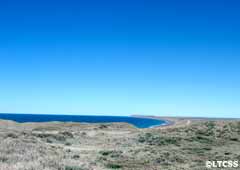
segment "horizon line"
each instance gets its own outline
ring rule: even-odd
[[[121,115],[119,114],[115,114],[97,113],[91,114],[71,113],[35,113],[17,112],[18,113],[10,112],[0,112],[0,114],[7,114],[30,115],[56,115],[73,116],[105,116],[126,117],[135,117],[133,116],[140,117],[158,117],[162,118],[166,117],[171,118],[185,118],[202,119],[240,119],[240,117],[226,117],[222,116],[218,117],[213,117],[205,116],[207,117],[201,116],[181,116],[177,115],[173,116],[162,115],[150,114],[125,114]]]

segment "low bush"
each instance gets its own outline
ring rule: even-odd
[[[139,136],[138,141],[138,142],[142,143],[146,143],[150,145],[156,145],[160,146],[163,145],[167,145],[171,144],[178,145],[180,140],[182,139],[177,137],[162,136],[149,133],[147,133],[144,135]]]
[[[63,170],[85,170],[81,167],[77,166],[65,166],[65,169]]]
[[[109,163],[105,165],[107,166],[105,167],[113,169],[118,169],[122,168],[122,165],[111,163]]]
[[[120,157],[122,153],[122,151],[100,151],[99,153],[103,156],[109,156],[113,158]]]
[[[12,133],[8,133],[7,136],[9,138],[18,138],[18,136],[16,134]]]

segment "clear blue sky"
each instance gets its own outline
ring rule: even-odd
[[[43,113],[100,114],[126,115],[131,114],[146,114],[172,116],[240,117],[240,2],[236,0],[121,0],[84,1],[78,0],[43,0],[39,1],[27,0],[8,0],[0,2],[0,112]]]

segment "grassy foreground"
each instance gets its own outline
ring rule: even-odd
[[[240,121],[215,120],[217,121],[202,120],[200,121],[193,121],[184,125],[179,126],[159,127],[148,129],[138,129],[124,123],[104,124],[89,124],[67,123],[51,122],[53,123],[36,123],[20,124],[8,121],[0,121],[0,170],[110,170],[114,169],[125,170],[205,170],[205,161],[210,160],[240,160]]]

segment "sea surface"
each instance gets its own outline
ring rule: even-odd
[[[166,124],[166,122],[167,121],[148,118],[143,118],[128,116],[99,116],[79,115],[58,115],[37,114],[12,114],[0,113],[0,119],[10,120],[15,121],[20,123],[33,122],[50,122],[52,121],[69,122],[92,123],[104,123],[123,122],[128,123],[134,125],[135,127],[142,128],[147,128]]]

